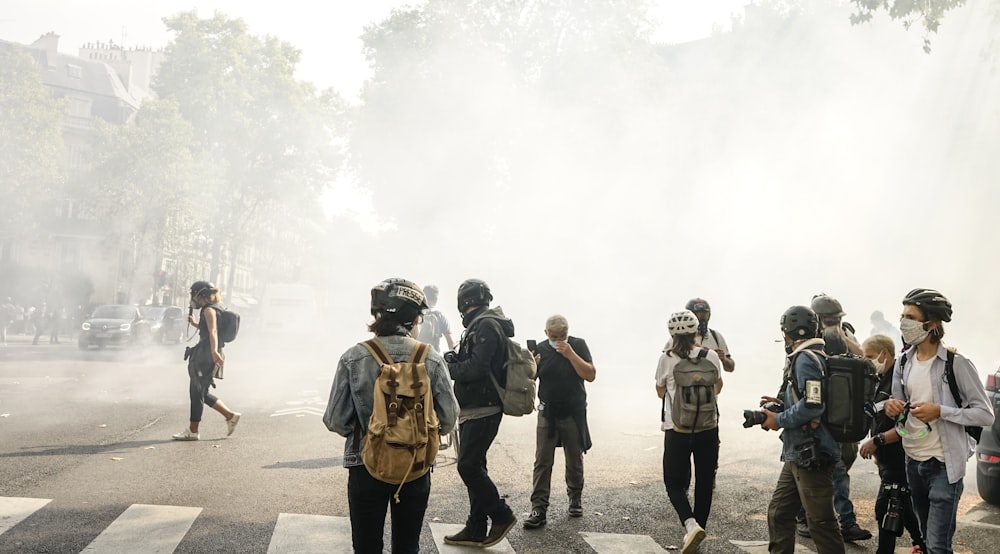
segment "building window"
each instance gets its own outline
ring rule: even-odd
[[[65,242],[61,245],[60,260],[60,267],[65,270],[79,268],[79,244]]]
[[[73,78],[78,79],[82,78],[82,69],[80,66],[72,64],[67,64],[67,73],[69,77]]]
[[[68,105],[67,107],[69,115],[77,117],[85,117],[89,118],[91,115],[91,102],[89,99],[77,97],[67,97]]]

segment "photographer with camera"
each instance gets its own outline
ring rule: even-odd
[[[874,413],[871,437],[862,443],[859,454],[865,459],[875,457],[881,482],[875,505],[876,520],[879,524],[879,530],[877,554],[891,554],[895,551],[896,539],[902,535],[904,525],[912,540],[911,554],[924,554],[926,550],[916,515],[911,504],[906,480],[905,457],[899,437],[895,430],[895,420],[885,414],[884,404],[891,396],[892,378],[895,362],[893,338],[883,335],[875,335],[865,340],[862,345],[864,356],[873,362],[880,377],[872,409]]]
[[[769,552],[791,554],[795,551],[796,531],[796,515],[801,507],[806,508],[809,531],[820,554],[845,553],[845,548],[833,504],[833,474],[835,461],[840,455],[839,446],[820,419],[825,408],[823,398],[823,379],[825,372],[825,359],[822,354],[824,343],[819,337],[819,320],[814,311],[806,306],[791,306],[779,319],[787,354],[783,378],[784,399],[762,396],[761,411],[744,411],[745,428],[758,424],[765,430],[783,430],[781,437],[783,444],[781,459],[784,464],[768,508]]]

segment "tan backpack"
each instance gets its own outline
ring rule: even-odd
[[[394,362],[377,338],[361,343],[382,366],[373,389],[373,411],[369,422],[365,443],[362,449],[362,461],[372,476],[380,481],[400,485],[394,496],[396,504],[400,502],[399,495],[402,485],[426,474],[434,463],[439,445],[439,422],[433,404],[433,396],[425,363],[430,347],[426,344],[417,342],[408,362]]]

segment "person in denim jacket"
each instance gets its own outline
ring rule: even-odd
[[[966,433],[965,426],[978,427],[993,425],[994,413],[975,366],[964,356],[945,347],[942,341],[944,334],[943,323],[951,320],[952,306],[949,300],[938,291],[930,289],[914,289],[904,297],[900,325],[903,341],[908,345],[901,358],[896,361],[893,374],[892,397],[884,405],[886,415],[899,419],[896,428],[906,454],[906,471],[913,507],[917,514],[928,552],[932,554],[951,553],[959,500],[963,491],[963,482],[967,461],[974,451],[975,441]],[[961,402],[956,401],[945,375],[945,366],[950,353],[953,357],[953,370]]]
[[[783,411],[762,410],[766,417],[760,427],[769,430],[782,430],[780,438],[783,443],[781,459],[784,464],[768,508],[769,552],[790,554],[795,551],[796,529],[796,513],[805,506],[809,530],[820,554],[846,552],[833,503],[834,490],[833,477],[835,461],[840,455],[840,447],[820,419],[824,409],[822,387],[825,364],[823,353],[824,341],[819,338],[819,317],[807,306],[792,306],[781,316],[780,324],[784,337],[787,355],[784,373],[784,399],[762,396],[762,403],[775,402],[783,404]]]
[[[387,503],[392,513],[392,553],[416,553],[419,549],[419,540],[430,492],[431,472],[401,486],[398,503],[390,500],[399,486],[374,479],[363,463],[361,453],[373,407],[373,390],[381,365],[363,345],[357,344],[347,350],[339,360],[323,420],[327,428],[346,437],[343,464],[349,471],[347,488],[354,552],[383,552],[383,534]],[[402,279],[387,279],[372,288],[371,313],[376,320],[368,326],[391,358],[398,362],[409,360],[416,342],[410,335],[426,305],[423,293],[415,283]],[[446,364],[440,354],[430,350],[425,365],[431,386],[435,411],[440,422],[440,434],[447,434],[454,428],[459,408],[453,392]]]

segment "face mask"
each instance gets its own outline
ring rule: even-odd
[[[559,341],[551,340],[552,339],[548,340],[549,343],[552,348],[555,349]]]
[[[709,332],[708,321],[699,320],[698,329],[698,334],[702,336],[706,336]]]
[[[900,322],[900,331],[904,342],[910,345],[917,345],[923,342],[928,337],[929,332],[923,328],[924,323],[909,319],[902,319]]]
[[[870,359],[875,368],[877,374],[880,374],[884,372],[886,362],[877,358],[875,359]]]

